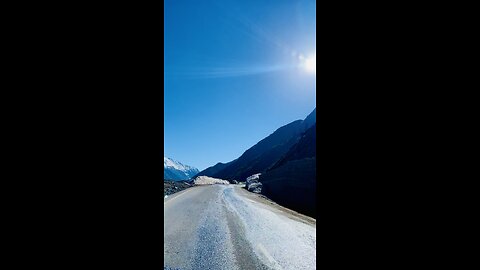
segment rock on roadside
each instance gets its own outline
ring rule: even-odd
[[[246,187],[248,191],[255,193],[261,193],[262,189],[262,183],[258,181],[261,174],[262,173],[258,173],[251,176],[246,179]]]

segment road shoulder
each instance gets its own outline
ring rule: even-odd
[[[316,219],[302,214],[295,211],[282,206],[269,199],[262,195],[250,192],[243,188],[239,186],[234,186],[235,192],[243,197],[264,208],[266,208],[277,214],[285,216],[289,218],[303,223],[309,225],[316,227]]]

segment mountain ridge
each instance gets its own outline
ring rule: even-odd
[[[243,181],[252,174],[265,172],[279,161],[300,139],[304,132],[316,123],[316,108],[303,120],[297,120],[287,124],[277,129],[271,134],[260,141],[248,149],[237,159],[226,163],[218,163],[200,172],[196,176],[206,176],[224,179],[232,181],[233,180]]]
[[[199,171],[198,169],[192,166],[186,165],[180,162],[167,157],[164,157],[164,180],[173,180],[177,181],[182,180],[186,180],[191,179],[194,175],[198,173]]]

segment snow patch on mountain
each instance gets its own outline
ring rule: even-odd
[[[169,180],[186,180],[190,179],[198,173],[199,171],[197,168],[187,165],[181,163],[177,161],[167,157],[164,157],[164,179]]]
[[[177,170],[186,171],[193,169],[197,169],[196,168],[186,165],[167,157],[164,157],[164,167],[173,168]]]
[[[208,185],[219,184],[228,185],[229,183],[228,181],[221,179],[214,178],[206,176],[198,176],[194,181],[195,184],[198,185]]]

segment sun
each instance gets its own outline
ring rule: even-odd
[[[306,71],[310,73],[316,73],[316,54],[313,55],[304,59],[303,60],[303,67],[305,70]]]

